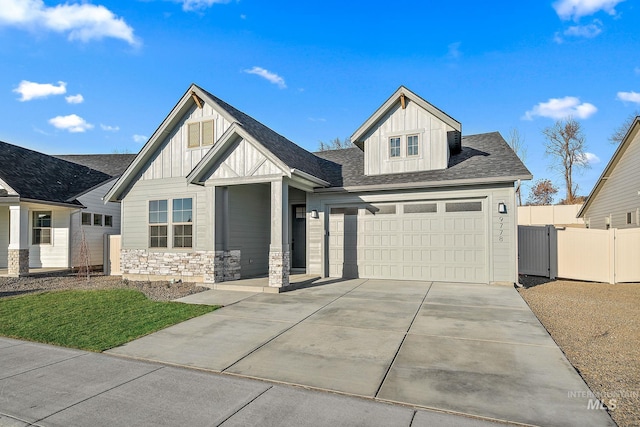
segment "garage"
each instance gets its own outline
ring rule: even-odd
[[[329,276],[334,277],[354,277],[384,279],[472,282],[485,283],[488,279],[487,224],[486,199],[447,200],[365,204],[329,207]]]

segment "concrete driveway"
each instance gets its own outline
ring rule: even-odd
[[[224,291],[210,291],[185,298],[186,302],[230,304],[219,310],[174,326],[109,351],[113,354],[316,388],[382,400],[500,420],[538,425],[615,425],[604,410],[589,409],[589,389],[513,287],[507,286],[355,279],[351,280],[325,280],[322,285],[280,294],[255,294]]]

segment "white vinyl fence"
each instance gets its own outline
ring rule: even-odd
[[[583,204],[575,204],[573,205],[559,205],[537,206],[518,206],[518,225],[559,225],[584,224],[584,219],[576,217]]]
[[[570,279],[609,283],[640,282],[640,228],[600,230],[594,229],[542,227],[533,227],[519,226],[519,272],[525,274],[544,276],[553,278],[556,267],[557,277]],[[554,260],[554,246],[557,251],[557,255]],[[549,268],[544,262],[549,259]],[[543,273],[548,268],[549,274]]]

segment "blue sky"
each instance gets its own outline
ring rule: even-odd
[[[309,150],[316,150],[319,141],[348,137],[402,84],[463,123],[463,134],[500,131],[505,138],[516,127],[527,145],[526,163],[536,179],[549,177],[562,189],[561,177],[549,169],[550,159],[544,156],[543,129],[571,113],[584,127],[591,168],[575,178],[583,195],[589,192],[616,148],[607,139],[625,118],[640,107],[640,12],[637,0],[587,0],[463,2],[425,2],[401,0],[393,2],[210,0],[176,0],[84,1],[0,0],[0,140],[51,154],[137,152],[193,81]]]

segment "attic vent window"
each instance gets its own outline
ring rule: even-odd
[[[203,146],[211,146],[214,142],[214,120],[205,120],[207,121],[189,123],[187,131],[187,144],[188,148],[197,148]]]

